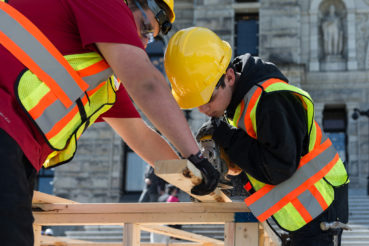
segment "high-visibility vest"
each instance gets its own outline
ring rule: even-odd
[[[16,88],[16,96],[28,115],[34,122],[42,133],[49,146],[54,150],[47,158],[43,167],[50,167],[67,162],[75,155],[77,140],[86,128],[96,120],[98,116],[106,111],[114,104],[116,97],[115,93],[117,86],[114,81],[112,69],[98,53],[94,52],[63,56],[39,29],[29,20],[14,8],[0,0],[0,43],[22,63],[27,67],[18,77]]]
[[[302,105],[306,111],[309,140],[309,149],[307,154],[302,156],[297,170],[290,178],[277,185],[264,184],[247,173],[250,182],[244,186],[248,189],[253,188],[255,192],[245,199],[246,204],[257,218],[262,222],[272,216],[279,225],[284,229],[288,231],[295,231],[307,224],[327,209],[334,199],[334,188],[348,183],[348,176],[343,163],[339,157],[337,152],[330,141],[314,120],[314,107],[313,102],[308,93],[283,81],[276,79],[270,79],[252,87],[244,97],[242,102],[237,107],[234,116],[230,121],[233,126],[244,130],[253,138],[257,140],[256,112],[259,101],[263,94],[279,91],[286,91],[291,93],[300,99]]]

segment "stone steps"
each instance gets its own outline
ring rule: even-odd
[[[363,195],[349,195],[349,225],[352,229],[352,231],[344,231],[342,237],[342,246],[369,246],[369,198],[363,191]]]

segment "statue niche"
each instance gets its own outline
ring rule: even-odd
[[[323,45],[324,49],[324,53],[326,57],[329,56],[342,56],[343,44],[343,31],[340,18],[336,15],[335,11],[335,7],[334,5],[330,5],[329,10],[329,14],[322,22]]]
[[[345,34],[344,32],[345,28],[344,23],[345,19],[345,9],[343,4],[339,1],[324,1],[320,8],[320,51],[320,66],[321,70],[325,71],[340,70],[346,70],[346,63],[345,58],[344,51],[345,39],[344,41]]]

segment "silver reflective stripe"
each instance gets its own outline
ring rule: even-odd
[[[35,120],[37,124],[45,135],[46,134],[54,127],[54,125],[58,122],[66,115],[76,106],[76,103],[74,102],[71,107],[70,106],[67,110],[64,106],[59,100],[56,100],[56,101],[46,108],[42,115],[36,119]]]
[[[250,102],[251,98],[255,92],[258,88],[257,86],[253,86],[249,91],[244,97],[245,106],[243,112],[240,112],[239,123],[239,125],[237,127],[242,129],[246,131],[246,128],[244,122],[244,118],[246,115],[247,110],[249,102]]]
[[[322,135],[321,139],[321,143],[319,144],[323,144],[328,138],[324,132],[322,131],[321,130]]]
[[[314,218],[316,217],[324,211],[323,209],[310,191],[311,190],[307,190],[302,193],[302,194],[298,196],[298,200],[302,203],[313,219]]]
[[[46,73],[55,80],[71,101],[74,101],[80,97],[84,92],[80,89],[78,85],[75,81],[62,65],[52,56],[36,38],[25,29],[15,20],[4,11],[0,9],[0,30],[8,37],[20,47],[24,52],[28,54],[37,65]]]
[[[330,147],[297,170],[293,176],[287,180],[276,186],[266,194],[257,200],[252,204],[248,206],[257,218],[259,216],[263,213],[269,209],[283,198],[300,186],[327,165],[331,161],[332,161],[337,153],[332,144]],[[308,189],[310,187],[304,187],[304,190]],[[297,196],[301,194],[301,193],[295,195]]]
[[[95,74],[89,76],[83,77],[83,80],[90,85],[89,89],[87,90],[91,90],[97,87],[100,83],[105,81],[110,77],[113,75],[113,71],[110,67],[96,74]]]
[[[54,126],[58,122],[70,112],[76,105],[75,101],[70,108],[66,109],[61,102],[58,100],[45,109],[45,111],[35,120],[38,125],[45,134],[49,132]],[[88,76],[82,78],[90,85],[89,89],[93,89],[97,87],[100,83],[106,81],[113,73],[111,67],[96,74]],[[84,95],[80,98],[82,99]]]

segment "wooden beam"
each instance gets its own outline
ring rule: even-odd
[[[37,224],[33,224],[34,241],[34,246],[40,246],[40,242],[41,234],[42,226]]]
[[[215,245],[220,245],[224,246],[224,242],[222,241],[211,238],[201,235],[170,227],[166,226],[156,225],[140,225],[141,230],[143,230],[156,233],[174,237],[178,238],[195,242],[204,243],[212,243]]]
[[[224,244],[227,246],[235,246],[235,223],[233,222],[226,222],[224,226]]]
[[[195,198],[204,202],[231,202],[231,199],[224,194],[221,190],[217,188],[214,192],[208,195],[204,196],[197,196],[193,195],[190,191],[193,186],[201,183],[202,177],[201,173],[190,161],[186,160],[164,160],[162,161],[157,161],[155,164],[155,174],[169,183],[174,185]]]
[[[39,212],[32,212],[35,219],[35,223],[51,226],[74,225],[122,225],[125,223],[133,223],[164,224],[222,224],[234,220],[234,213],[185,213],[171,214],[158,213],[154,214],[128,213],[122,213],[108,214],[104,213],[78,214],[63,214]]]
[[[250,212],[245,204],[241,202],[229,203],[184,203],[157,203],[153,204],[149,203],[131,203],[109,204],[38,204],[36,210],[32,212],[35,218],[35,223],[42,225],[121,225],[124,223],[141,223],[164,224],[200,224],[213,223],[218,224],[226,222],[233,221],[235,212]]]
[[[59,197],[51,195],[37,191],[34,191],[32,202],[32,204],[45,203],[63,203],[74,204],[78,204],[78,202],[77,202]]]
[[[133,213],[131,214],[140,213],[144,214],[159,213],[215,213],[213,212],[220,213],[250,212],[245,203],[243,202],[221,203],[209,203],[203,202],[199,203],[185,202],[180,202],[178,203],[89,203],[67,204],[37,204],[37,211],[41,211],[45,214],[49,213],[68,214],[72,213],[77,214],[94,213],[98,214]]]
[[[140,245],[140,229],[138,225],[139,224],[131,223],[125,223],[123,229],[123,246],[136,246]]]
[[[235,226],[235,246],[243,245],[252,246],[259,246],[259,242],[258,223],[236,223]]]

